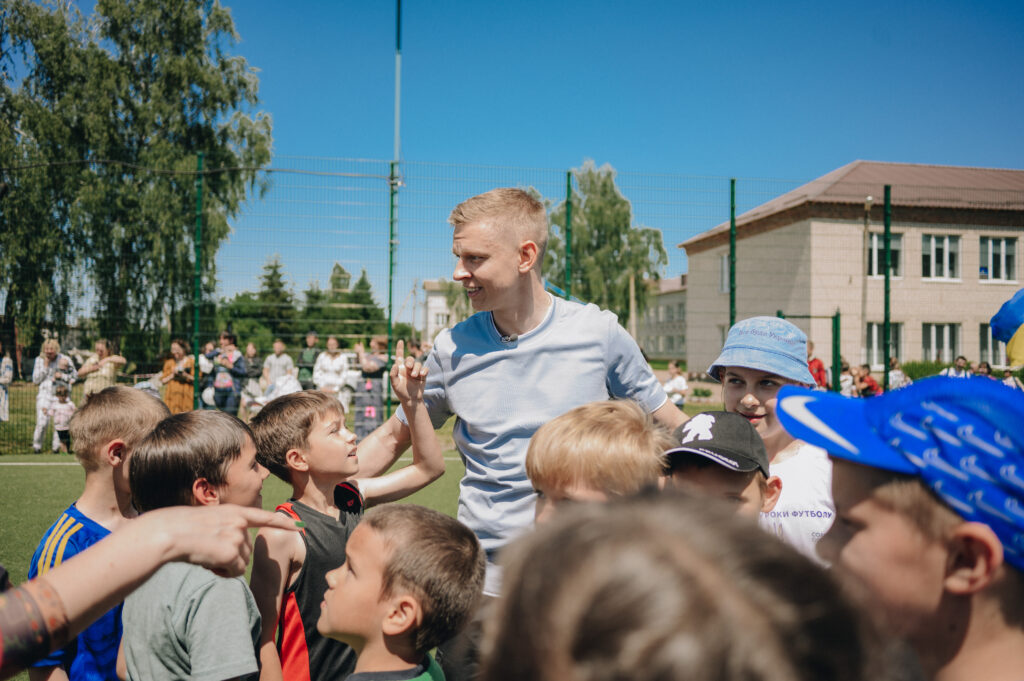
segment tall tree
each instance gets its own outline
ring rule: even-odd
[[[616,187],[614,170],[608,163],[599,168],[588,159],[582,166],[573,171],[579,190],[572,193],[572,265],[571,270],[572,292],[574,296],[615,312],[624,326],[628,323],[630,278],[634,279],[637,317],[647,308],[648,289],[644,282],[660,280],[660,270],[668,261],[660,230],[632,224],[631,204]],[[554,228],[549,238],[544,270],[546,277],[561,287],[565,280],[565,239],[566,209],[564,200],[551,211],[550,220]]]
[[[257,295],[259,306],[258,316],[273,338],[279,337],[291,340],[296,331],[294,327],[296,316],[295,300],[284,279],[279,257],[275,256],[265,264],[261,278],[261,287]]]
[[[387,330],[386,317],[384,311],[376,302],[373,297],[372,287],[368,279],[366,271],[364,268],[359,278],[352,287],[347,296],[349,325],[348,333],[361,338],[366,338],[373,335],[386,334]]]

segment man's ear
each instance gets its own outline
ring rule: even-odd
[[[779,477],[774,475],[767,478],[766,483],[766,487],[764,497],[761,508],[761,513],[768,513],[774,509],[781,495],[783,483]]]
[[[192,486],[192,494],[195,505],[218,505],[220,497],[219,489],[205,478],[202,477],[195,480]]]
[[[399,636],[419,628],[423,618],[423,611],[418,599],[411,594],[403,593],[390,598],[389,608],[382,625],[382,631],[385,636]]]
[[[105,444],[102,449],[102,455],[108,464],[112,467],[116,467],[124,463],[128,453],[127,448],[123,440],[115,439]]]
[[[965,522],[956,527],[947,542],[948,550],[948,560],[946,574],[943,584],[947,592],[959,595],[970,595],[981,591],[990,585],[998,575],[1004,560],[1002,543],[989,526],[975,522]]]
[[[293,448],[288,450],[285,455],[285,460],[286,466],[295,470],[304,472],[309,470],[308,462],[305,455],[302,451]]]
[[[531,240],[527,240],[520,243],[519,248],[519,255],[518,270],[520,274],[526,274],[537,266],[540,250],[537,244]]]

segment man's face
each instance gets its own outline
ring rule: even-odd
[[[833,459],[833,491],[835,518],[832,526],[817,544],[818,554],[831,564],[835,574],[852,593],[863,601],[895,635],[914,641],[915,637],[926,632],[929,621],[933,620],[943,595],[943,582],[949,552],[939,541],[926,537],[905,515],[893,510],[873,497],[879,478],[876,473],[864,466]]]
[[[318,338],[315,334],[310,334],[306,336],[306,341],[307,347],[311,348],[315,346],[317,342]]]
[[[584,484],[577,484],[567,487],[546,486],[534,484],[537,495],[535,510],[535,522],[539,524],[552,520],[559,508],[564,508],[573,503],[582,502],[607,502],[609,497],[604,491]]]
[[[791,382],[784,378],[764,371],[740,367],[727,367],[722,370],[723,396],[725,411],[737,413],[747,418],[764,440],[783,433],[783,429],[776,416],[775,409],[779,388]]]
[[[453,239],[453,252],[457,259],[452,278],[463,285],[475,311],[498,311],[516,306],[520,302],[515,294],[515,287],[521,276],[519,269],[520,253],[516,236],[494,226],[491,222],[483,221],[459,226],[455,229]]]
[[[386,614],[387,603],[381,598],[383,576],[391,551],[377,531],[362,522],[352,533],[345,547],[346,560],[340,567],[327,573],[326,578],[328,587],[322,603],[317,628],[322,635],[349,644],[359,653],[368,639],[380,633],[380,628]]]
[[[273,350],[276,355],[280,355],[285,351],[285,346],[283,342],[279,341],[275,341],[273,344]]]
[[[251,438],[246,435],[244,444],[238,457],[229,464],[226,474],[224,483],[219,489],[219,503],[261,508],[262,503],[261,493],[263,482],[268,477],[269,471],[256,461],[256,448]]]
[[[961,370],[965,368],[967,364],[966,359],[962,357],[958,357],[955,362],[956,367]]]

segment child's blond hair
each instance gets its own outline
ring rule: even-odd
[[[529,444],[526,460],[527,475],[535,486],[565,489],[578,484],[601,490],[610,496],[623,496],[637,492],[656,482],[665,470],[664,451],[672,447],[673,441],[669,433],[656,424],[651,416],[635,403],[627,400],[596,402],[577,407],[549,422],[536,431]]]
[[[101,460],[101,448],[110,441],[121,440],[129,454],[147,436],[160,421],[170,415],[169,409],[162,401],[140,390],[123,386],[112,386],[90,395],[83,406],[73,415],[69,426],[70,436],[75,445],[75,456],[87,472],[99,470]]]

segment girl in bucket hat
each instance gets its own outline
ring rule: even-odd
[[[831,464],[825,451],[794,438],[783,429],[775,413],[778,390],[785,385],[815,386],[807,364],[807,338],[803,331],[788,321],[774,317],[753,317],[739,322],[731,328],[721,353],[708,369],[708,376],[724,385],[722,393],[725,410],[746,417],[761,436],[767,452],[771,475],[781,478],[782,490],[778,503],[771,512],[761,514],[760,521],[763,528],[776,535],[813,560],[824,563],[814,549],[818,539],[828,531],[834,516],[831,488]]]

